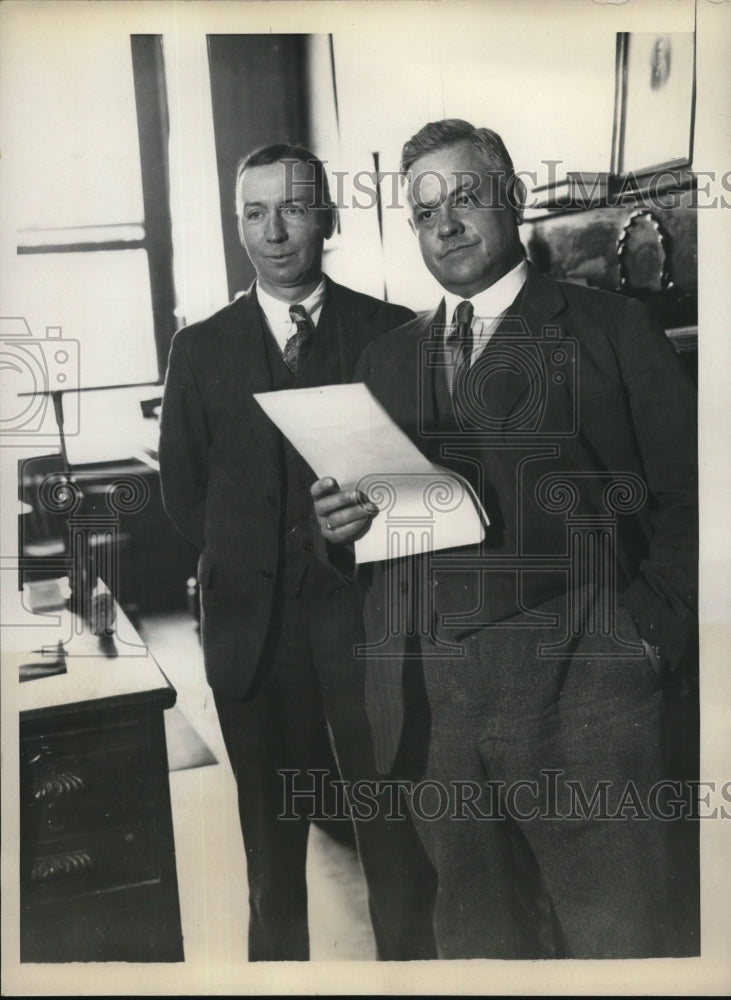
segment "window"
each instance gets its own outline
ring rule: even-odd
[[[17,249],[3,294],[5,311],[24,316],[37,339],[49,325],[62,328],[63,337],[79,341],[79,386],[94,387],[154,382],[163,375],[169,341],[175,328],[167,164],[167,121],[161,39],[153,35],[126,36],[97,29],[67,35],[55,46],[31,33],[24,34],[12,80],[11,147],[18,187],[14,202]]]

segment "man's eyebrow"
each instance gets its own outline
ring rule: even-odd
[[[456,176],[460,178],[460,182],[451,190],[447,184],[445,193],[445,187],[441,185],[434,199],[430,200],[423,199],[418,200],[414,199],[413,202],[416,207],[423,208],[432,208],[440,204],[447,199],[456,197],[463,193],[472,194],[479,190],[481,183],[481,176],[475,171],[459,172]]]
[[[417,200],[412,198],[414,206],[420,208],[431,208],[440,204],[443,199],[441,188],[434,200],[421,199]]]
[[[473,193],[479,189],[481,181],[479,174],[470,172],[466,176],[466,182],[464,181],[456,186],[450,193],[451,197],[457,195],[464,193]]]
[[[278,203],[278,207],[285,207],[294,204],[300,204],[309,205],[310,203],[309,199],[302,197],[294,197],[292,198],[286,199]],[[259,201],[244,201],[244,208],[256,207],[263,208],[267,208],[266,204]]]

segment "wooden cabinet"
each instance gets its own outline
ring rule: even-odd
[[[163,713],[175,703],[176,694],[124,615],[119,612],[114,636],[104,639],[74,629],[75,617],[64,609],[59,616],[59,627],[39,627],[31,648],[48,646],[60,637],[67,651],[64,672],[21,683],[20,729],[20,824],[21,962],[105,961],[183,961],[183,955]],[[22,662],[22,650],[13,656]]]

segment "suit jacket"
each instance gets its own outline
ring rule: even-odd
[[[442,305],[369,345],[358,364],[356,379],[365,381],[393,418],[432,461],[461,473],[473,484],[491,521],[483,545],[431,554],[427,571],[405,573],[401,560],[361,568],[365,624],[372,657],[367,676],[367,700],[382,770],[390,769],[402,724],[398,695],[406,634],[386,618],[394,613],[394,594],[405,595],[414,579],[430,590],[415,606],[429,607],[431,636],[439,642],[516,615],[525,615],[572,585],[568,544],[569,529],[594,525],[597,532],[614,534],[603,584],[610,585],[634,617],[640,636],[659,648],[667,663],[677,664],[694,632],[697,594],[696,392],[666,335],[637,300],[550,279],[529,267],[526,285],[470,373],[461,407],[451,408],[440,360],[445,319]]]
[[[202,640],[207,679],[213,689],[241,699],[247,694],[257,667],[268,630],[281,566],[282,534],[282,450],[280,433],[253,397],[254,393],[273,389],[265,337],[269,336],[253,286],[242,296],[207,319],[178,331],[172,341],[161,414],[160,467],[164,507],[180,531],[201,550],[197,574],[201,590]],[[327,279],[327,294],[313,344],[299,386],[332,384],[351,380],[359,354],[370,340],[414,316],[411,311],[348,289]],[[332,571],[332,588],[343,584],[341,578]]]

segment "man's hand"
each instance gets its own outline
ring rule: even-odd
[[[369,500],[365,494],[357,490],[341,491],[336,481],[331,478],[324,478],[315,482],[311,488],[315,511],[321,532],[327,542],[345,544],[353,542],[364,535],[370,527],[371,520],[378,512],[379,508]]]

